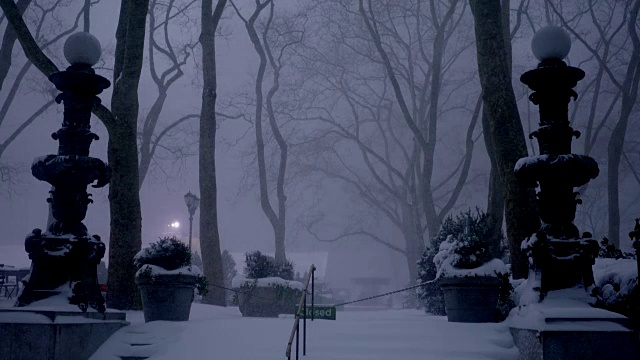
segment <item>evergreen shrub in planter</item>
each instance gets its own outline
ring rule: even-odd
[[[246,254],[246,266],[244,270],[245,276],[238,276],[233,279],[233,288],[238,291],[237,302],[243,316],[262,317],[276,317],[280,314],[292,314],[300,298],[302,286],[300,282],[292,281],[294,275],[292,262],[277,264],[273,258],[258,251]]]
[[[491,322],[504,319],[514,304],[511,298],[512,289],[506,267],[499,258],[504,256],[504,238],[501,233],[499,239],[492,239],[491,230],[487,224],[487,215],[477,209],[474,213],[470,210],[456,216],[447,218],[443,224],[438,236],[432,239],[430,244],[419,263],[419,281],[423,282],[435,279],[438,281],[423,287],[419,293],[427,312],[439,315],[447,314],[449,321],[464,322]]]
[[[191,253],[186,245],[175,237],[165,237],[143,249],[134,258],[134,264],[138,269],[135,280],[140,289],[144,314],[145,322],[160,320],[175,321],[188,321],[191,305],[194,298],[194,288],[198,289],[199,294],[205,295],[207,291],[207,280],[201,274],[200,269],[191,265]]]

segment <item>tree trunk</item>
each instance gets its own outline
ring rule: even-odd
[[[608,153],[607,171],[608,188],[607,186],[608,196],[608,217],[609,223],[608,234],[608,238],[611,244],[620,249],[620,221],[619,188],[619,171],[620,163],[624,147],[624,141],[627,127],[631,113],[637,97],[638,80],[640,79],[640,60],[636,66],[633,82],[631,85],[635,87],[635,92],[623,97],[620,118],[613,131],[609,142]]]
[[[141,188],[149,170],[152,160],[153,154],[152,150],[153,132],[160,116],[167,97],[167,93],[161,89],[159,89],[159,93],[150,110],[145,119],[145,124],[142,134],[140,149],[139,178],[139,187]]]
[[[417,271],[418,269],[417,262],[422,253],[423,249],[422,244],[423,244],[420,225],[418,223],[418,218],[416,218],[416,211],[411,205],[405,204],[402,208],[402,219],[403,227],[402,232],[405,239],[405,255],[407,262],[409,273],[409,282],[411,285],[416,284],[417,278]]]
[[[628,64],[625,78],[622,88],[622,101],[620,113],[620,117],[613,131],[609,142],[607,167],[608,171],[608,215],[609,225],[608,234],[611,244],[619,248],[620,246],[620,240],[619,177],[619,172],[620,162],[624,147],[624,142],[627,126],[638,95],[638,90],[640,78],[640,40],[636,31],[638,15],[640,11],[640,0],[636,1],[631,9],[628,21],[628,28],[633,46],[633,50]]]
[[[493,239],[499,239],[502,232],[503,221],[504,217],[505,191],[503,182],[498,170],[498,165],[496,157],[495,140],[492,138],[490,114],[485,106],[482,110],[482,123],[484,140],[491,166],[489,179],[489,183],[487,207],[487,218]],[[505,54],[507,57],[509,71],[510,76],[512,71],[511,60],[511,43],[509,35],[510,33],[510,19],[509,14],[510,4],[510,0],[502,0],[502,21],[503,33],[505,36]]]
[[[503,18],[501,14],[501,4],[499,0],[488,0],[484,1],[472,0],[470,4],[474,17],[478,67],[483,94],[484,105],[490,115],[489,122],[490,138],[495,148],[497,168],[505,187],[505,209],[508,243],[511,254],[513,277],[517,279],[526,277],[528,270],[527,262],[520,249],[521,242],[537,230],[540,224],[535,204],[535,193],[532,189],[521,186],[515,176],[514,167],[518,159],[528,156],[524,135],[512,86],[503,28]]]
[[[413,285],[417,283],[417,270],[418,272],[417,262],[419,258],[420,252],[418,248],[418,243],[416,238],[412,231],[407,231],[407,234],[404,234],[405,240],[405,257],[407,262],[409,277],[409,285]]]
[[[138,87],[143,61],[143,54],[148,0],[122,0],[119,21],[116,35],[117,39],[112,101],[113,122],[106,123],[109,134],[108,153],[108,161],[113,170],[109,188],[110,212],[111,225],[110,230],[107,302],[111,308],[124,310],[137,308],[138,292],[134,280],[136,270],[132,260],[141,247],[141,212],[138,188],[138,151],[137,147]]]
[[[499,239],[503,224],[505,199],[505,191],[502,179],[499,173],[495,150],[494,140],[491,135],[490,124],[490,115],[484,106],[482,117],[483,134],[485,143],[491,166],[489,180],[489,184],[487,206],[487,219],[490,232],[494,239]]]
[[[274,260],[281,264],[286,262],[285,241],[286,228],[284,223],[279,223],[274,227],[275,243],[275,253]]]
[[[218,225],[217,206],[216,161],[215,155],[216,143],[216,117],[215,110],[217,95],[216,53],[215,44],[215,33],[227,0],[218,0],[214,12],[212,0],[203,0],[201,11],[201,27],[200,41],[202,48],[203,88],[200,121],[199,161],[199,182],[201,199],[200,206],[200,237],[204,274],[210,283],[224,285],[224,278]],[[217,287],[212,287],[203,299],[203,303],[222,306],[226,306],[225,291]]]
[[[405,228],[402,233],[405,239],[405,253],[404,253],[408,268],[409,280],[409,285],[411,286],[417,284],[418,278],[418,267],[417,263],[422,253],[423,249],[422,244],[423,244],[420,225],[418,223],[419,218],[415,217],[416,212],[412,206],[407,204],[408,205],[403,206],[403,223]],[[417,297],[414,289],[412,289],[406,299],[405,306],[414,307],[417,302]]]

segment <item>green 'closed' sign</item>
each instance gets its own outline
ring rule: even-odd
[[[313,313],[313,318],[316,319],[332,320],[336,320],[336,308],[331,306],[315,306],[313,309],[309,306],[307,306],[306,311],[306,315],[307,319],[311,319]],[[303,318],[305,314],[301,314],[301,318]],[[297,308],[296,311],[297,313]]]

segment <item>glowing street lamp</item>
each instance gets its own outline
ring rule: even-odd
[[[189,248],[191,251],[192,235],[192,229],[193,217],[199,205],[200,200],[194,193],[193,195],[190,191],[184,195],[185,203],[187,207],[189,214]],[[179,223],[175,223],[179,228]]]

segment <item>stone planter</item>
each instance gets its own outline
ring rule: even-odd
[[[136,276],[136,283],[140,289],[144,314],[145,322],[160,320],[173,321],[188,321],[192,302],[194,298],[194,292],[196,281],[196,277],[192,275],[180,274],[157,274],[150,276]]]
[[[442,289],[444,296],[447,316],[449,322],[459,322],[474,323],[493,322],[497,322],[497,306],[500,288],[500,282],[498,278],[490,276],[471,276],[469,277],[444,277],[438,280],[438,284]]]
[[[252,290],[240,288],[240,293],[238,294],[239,302],[239,309],[242,315],[246,317],[278,317],[281,309],[279,305],[275,300],[277,290],[273,287],[257,287],[250,289]]]
[[[241,291],[238,295],[239,303],[239,309],[243,316],[250,317],[278,317],[279,314],[294,314],[301,295],[301,291],[289,288],[286,293],[280,288],[272,286],[261,287],[261,286],[248,289],[244,288],[238,289]]]

